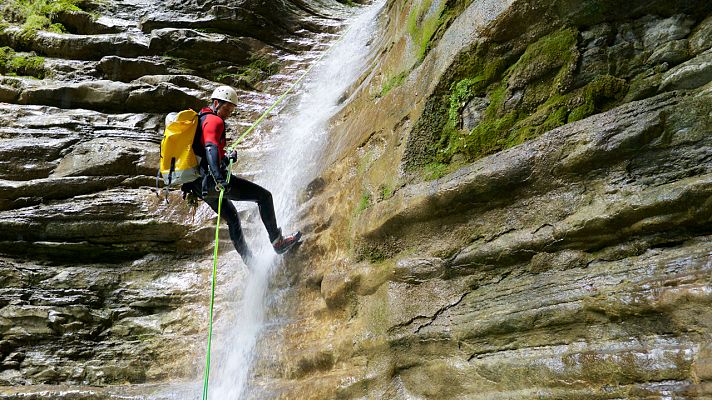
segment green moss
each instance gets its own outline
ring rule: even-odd
[[[505,99],[506,91],[506,86],[502,84],[494,85],[489,94],[490,104],[484,112],[483,120],[471,131],[467,132],[459,129],[460,99],[469,97],[470,90],[466,88],[470,84],[465,80],[460,82],[460,88],[456,87],[450,99],[451,105],[449,112],[448,120],[441,143],[446,146],[440,153],[436,163],[448,164],[454,154],[462,153],[466,155],[468,159],[474,159],[501,149],[505,147],[502,138],[507,136],[506,132],[516,123],[519,117],[519,113],[515,111],[500,115]],[[431,176],[433,174],[425,173]]]
[[[571,112],[568,118],[568,122],[573,122],[602,111],[608,106],[623,98],[628,90],[628,85],[625,80],[608,75],[597,77],[597,78],[585,87],[580,98],[582,103]]]
[[[475,92],[474,88],[483,81],[480,75],[472,79],[463,79],[453,84],[451,88],[451,92],[449,100],[448,121],[450,123],[454,126],[458,125],[462,106],[473,97]]]
[[[12,71],[20,75],[31,76],[39,78],[44,78],[45,74],[44,61],[44,57],[32,56],[20,56],[12,58],[7,66],[8,70]]]
[[[381,199],[384,200],[388,199],[393,196],[394,190],[394,189],[387,185],[385,185],[381,187]]]
[[[44,58],[33,55],[17,55],[14,50],[8,47],[2,47],[0,50],[0,73],[7,75],[14,75],[29,76],[39,78],[44,78],[46,71],[44,67]]]
[[[421,172],[423,179],[436,179],[460,165],[520,144],[537,137],[550,130],[610,108],[620,103],[628,90],[627,81],[608,75],[598,77],[581,88],[571,90],[579,56],[577,44],[578,32],[576,28],[569,27],[549,33],[523,48],[515,49],[495,43],[481,43],[459,56],[452,69],[446,72],[443,82],[426,104],[424,113],[414,129],[414,139],[406,150],[406,170]],[[487,97],[489,103],[477,125],[469,131],[462,129],[462,108],[475,97]]]
[[[424,167],[423,174],[423,178],[426,180],[435,180],[440,178],[444,176],[448,173],[449,165],[444,163],[434,162],[428,164]]]
[[[0,66],[5,66],[8,61],[13,57],[15,53],[14,50],[9,47],[5,46],[6,47],[0,47]]]
[[[364,191],[361,196],[357,205],[356,210],[355,209],[356,214],[360,214],[370,206],[370,194],[368,191]]]
[[[395,76],[388,79],[386,81],[383,85],[379,94],[377,97],[383,97],[387,95],[392,89],[401,85],[405,80],[409,72],[404,71]]]
[[[280,63],[273,61],[266,57],[257,55],[250,58],[248,65],[240,68],[237,72],[226,70],[220,71],[213,76],[213,80],[219,82],[234,85],[240,82],[244,82],[250,87],[272,75],[278,72],[281,66]]]
[[[519,57],[514,58],[504,55],[492,55],[487,50],[478,47],[468,59],[462,73],[454,73],[461,78],[453,82],[447,95],[447,110],[446,123],[440,127],[441,131],[433,161],[437,164],[449,164],[455,154],[463,154],[470,161],[519,144],[567,122],[569,99],[559,94],[560,88],[564,91],[568,79],[575,68],[577,29],[570,28],[557,31],[543,37],[528,46]],[[487,95],[489,106],[483,111],[481,122],[469,132],[462,130],[460,121],[463,107],[474,97]],[[523,88],[524,96],[517,107],[505,106],[505,102],[516,88]],[[425,176],[434,176],[429,170]]]
[[[82,0],[8,0],[2,8],[2,13],[5,18],[11,22],[22,24],[22,37],[27,38],[33,36],[36,31],[42,30],[61,33],[66,31],[63,25],[56,21],[60,14],[66,12],[77,12],[83,10],[79,7],[89,2]]]
[[[422,60],[429,49],[430,41],[443,22],[442,16],[445,9],[446,1],[442,0],[438,0],[435,10],[433,7],[433,0],[421,0],[417,5],[412,7],[407,20],[407,28],[409,33],[417,48],[417,56],[419,60]]]
[[[522,86],[557,69],[560,69],[554,81],[554,88],[561,89],[565,85],[564,78],[576,65],[571,65],[575,60],[575,54],[578,32],[574,27],[560,30],[545,36],[528,46],[524,53],[510,69],[510,83],[518,87]]]
[[[252,56],[248,65],[241,68],[239,72],[234,75],[239,79],[244,80],[251,84],[255,84],[256,82],[265,78],[275,73],[279,70],[279,63],[271,63],[267,58],[259,56]]]

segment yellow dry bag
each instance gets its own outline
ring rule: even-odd
[[[185,110],[178,113],[172,121],[168,122],[164,134],[161,144],[160,168],[159,172],[166,186],[182,185],[184,183],[192,182],[200,176],[198,167],[199,163],[192,147],[198,125],[199,114],[192,110]]]

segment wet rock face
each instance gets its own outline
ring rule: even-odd
[[[257,374],[265,386],[283,389],[287,398],[588,399],[629,398],[706,398],[712,395],[710,378],[712,227],[712,80],[708,73],[710,7],[708,2],[666,3],[648,2],[613,8],[606,2],[591,2],[592,7],[571,7],[561,2],[446,2],[387,2],[378,57],[343,111],[334,118],[334,136],[327,150],[325,168],[303,206],[302,219],[308,238],[282,283],[290,294],[286,313],[292,322],[268,335]],[[443,4],[442,11],[420,62],[414,36],[423,37],[420,24]],[[468,153],[471,143],[491,146],[483,153]],[[434,135],[450,125],[452,136]],[[436,151],[431,154],[413,152],[419,146]],[[456,148],[444,158],[427,158]],[[518,143],[506,146],[503,140],[516,138]]]
[[[123,397],[130,389],[68,389],[80,385],[118,385],[193,379],[202,365],[193,361],[203,356],[209,287],[213,213],[206,209],[190,210],[174,190],[168,203],[153,190],[165,113],[203,106],[209,93],[221,83],[239,86],[249,72],[251,90],[241,90],[236,128],[255,118],[290,81],[278,77],[262,84],[285,66],[299,71],[306,64],[300,53],[319,44],[340,21],[336,16],[344,7],[335,2],[203,2],[104,1],[80,3],[84,10],[64,10],[45,15],[67,32],[27,29],[25,11],[14,1],[0,5],[0,47],[9,46],[15,63],[31,54],[40,57],[45,77],[0,76],[0,398],[37,398],[98,399]],[[228,257],[225,273],[240,278],[238,261]],[[227,232],[222,232],[223,249],[229,248]],[[147,390],[131,389],[134,396],[144,395]],[[256,94],[255,87],[266,89]]]

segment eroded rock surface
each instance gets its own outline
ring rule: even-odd
[[[214,218],[208,209],[191,210],[174,190],[167,199],[153,189],[165,114],[205,104],[207,95],[220,84],[231,84],[240,90],[240,107],[230,137],[256,118],[314,59],[342,24],[348,8],[336,1],[312,2],[213,1],[209,2],[92,1],[79,3],[85,10],[65,10],[48,15],[67,32],[28,29],[23,23],[21,3],[4,2],[0,8],[0,47],[9,46],[17,60],[39,62],[34,69],[9,69],[2,58],[0,97],[0,398],[59,398],[63,399],[164,398],[167,386],[159,383],[195,379],[202,367],[206,334]],[[221,298],[229,300],[237,296],[244,271],[233,253],[221,257]],[[225,230],[221,249],[232,249]],[[242,167],[250,174],[250,160],[243,160]],[[121,385],[156,383],[131,389]],[[258,149],[263,137],[249,139]],[[21,76],[31,71],[42,73],[33,77]]]
[[[257,384],[284,390],[287,398],[588,399],[633,398],[706,398],[712,395],[710,378],[712,230],[712,85],[708,70],[710,7],[706,2],[635,2],[622,8],[595,1],[579,3],[499,1],[482,2],[390,1],[384,9],[382,51],[342,112],[335,117],[325,170],[306,194],[301,217],[309,239],[300,250],[300,261],[281,277],[291,294],[279,310],[295,321],[268,334],[262,348],[263,361],[255,372]]]
[[[387,0],[371,46],[377,54],[367,72],[342,96],[345,106],[334,118],[322,174],[305,189],[300,220],[307,239],[271,284],[281,294],[268,313],[275,321],[259,341],[251,386],[290,399],[366,398],[527,399],[706,398],[712,396],[712,142],[711,7],[709,2],[632,1],[627,3],[497,0]],[[0,388],[0,398],[114,399],[127,397],[161,399],[192,392],[175,380],[195,378],[203,348],[209,261],[203,256],[211,238],[209,214],[199,210],[195,220],[178,201],[165,205],[150,188],[163,112],[197,103],[220,82],[240,87],[239,128],[256,116],[314,55],[295,63],[294,56],[320,42],[318,32],[331,32],[339,25],[323,2],[167,1],[146,9],[140,3],[106,2],[102,18],[62,15],[70,33],[40,33],[27,39],[12,25],[0,34],[1,43],[53,57],[54,75],[41,81],[7,76],[0,81],[0,166],[0,335],[0,385],[31,385]],[[221,268],[221,290],[232,291],[226,266],[237,263],[233,253]],[[139,388],[119,385],[157,381]]]

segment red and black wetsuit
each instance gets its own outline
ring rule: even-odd
[[[194,152],[200,157],[200,168],[202,177],[191,183],[185,185],[184,190],[191,191],[206,202],[217,214],[218,210],[218,197],[219,191],[215,190],[216,182],[225,186],[225,197],[230,200],[239,201],[252,201],[258,204],[261,218],[268,232],[270,241],[274,241],[281,233],[276,222],[272,196],[269,191],[258,185],[234,175],[230,176],[229,185],[225,184],[228,171],[225,162],[226,132],[224,120],[207,107],[200,111],[199,125],[193,145]],[[231,238],[236,249],[246,263],[251,256],[243,235],[239,218],[237,211],[231,201],[223,202],[221,216],[228,224]]]
[[[204,107],[199,114],[199,126],[193,144],[193,150],[201,159],[200,165],[202,170],[211,174],[219,183],[224,183],[225,177],[225,172],[223,162],[225,156],[226,136],[226,127],[223,119],[212,111],[209,107]]]

